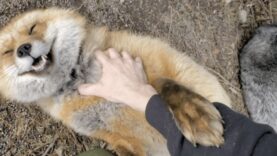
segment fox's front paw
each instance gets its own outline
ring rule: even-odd
[[[153,84],[167,104],[174,117],[175,120],[178,127],[182,132],[185,137],[192,143],[196,146],[196,144],[200,144],[206,146],[218,146],[224,143],[223,132],[222,120],[220,115],[218,111],[215,106],[203,97],[195,93],[181,85],[172,80],[166,79],[159,79]]]

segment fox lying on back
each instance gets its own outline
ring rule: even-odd
[[[78,85],[82,83],[94,83],[101,77],[101,66],[95,61],[94,54],[95,50],[105,50],[112,47],[120,51],[124,50],[129,52],[133,56],[138,56],[142,58],[149,82],[157,88],[168,103],[169,109],[172,103],[178,103],[178,109],[171,110],[175,117],[176,122],[186,138],[195,144],[197,143],[208,146],[217,146],[223,143],[223,130],[219,113],[210,102],[220,102],[230,106],[229,98],[217,79],[188,57],[172,48],[167,44],[159,40],[150,37],[131,34],[123,31],[109,31],[104,27],[94,27],[87,24],[85,19],[77,13],[71,10],[57,9],[51,9],[31,11],[15,18],[0,32],[0,93],[8,99],[23,103],[29,103],[34,102],[56,119],[60,120],[66,125],[72,128],[77,132],[90,137],[101,139],[107,142],[110,148],[120,155],[158,156],[169,155],[164,138],[146,122],[143,113],[134,110],[122,104],[110,102],[98,97],[81,97],[76,90]],[[178,92],[178,96],[173,99],[170,93],[163,94],[163,90],[178,83],[189,90]]]

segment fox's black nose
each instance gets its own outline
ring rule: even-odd
[[[17,50],[17,56],[20,57],[24,57],[30,54],[31,50],[31,46],[32,47],[30,43],[26,43],[24,44],[23,44],[20,46],[19,47]]]

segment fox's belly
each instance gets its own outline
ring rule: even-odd
[[[121,111],[125,106],[124,105],[110,102],[106,102],[104,103],[100,103],[95,105],[89,106],[80,110],[78,110],[72,113],[72,115],[70,125],[77,132],[81,134],[89,136],[93,134],[95,132],[102,129],[108,130],[112,128],[111,127],[112,123],[120,117]]]

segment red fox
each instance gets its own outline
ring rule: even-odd
[[[101,65],[96,62],[94,54],[98,50],[105,51],[109,48],[114,48],[119,51],[127,51],[134,57],[138,56],[142,59],[149,82],[159,91],[168,82],[178,84],[188,89],[193,97],[187,96],[185,91],[180,93],[189,98],[195,98],[194,102],[190,103],[192,109],[183,109],[186,102],[176,96],[173,100],[180,104],[179,111],[190,115],[189,119],[181,114],[174,116],[179,127],[187,139],[193,143],[208,146],[218,146],[224,142],[221,116],[210,102],[221,102],[231,107],[230,99],[216,78],[186,55],[176,50],[161,40],[147,36],[143,36],[125,31],[111,31],[104,27],[96,27],[87,23],[86,19],[75,11],[67,9],[51,8],[31,11],[16,17],[0,31],[0,92],[5,98],[22,103],[35,103],[52,116],[77,132],[86,136],[103,140],[109,144],[109,148],[115,151],[118,155],[163,156],[169,155],[164,138],[153,128],[145,120],[144,114],[122,104],[111,102],[96,96],[86,97],[80,96],[77,91],[77,86],[83,83],[96,83],[101,76]],[[166,101],[170,104],[170,99]],[[163,83],[155,83],[158,81]]]

